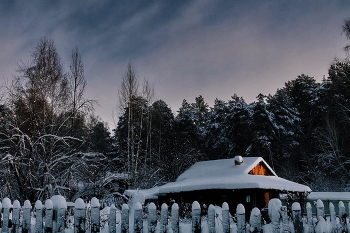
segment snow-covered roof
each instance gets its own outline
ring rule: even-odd
[[[301,192],[311,192],[311,189],[307,186],[300,184],[278,177],[271,167],[267,164],[263,158],[259,157],[243,157],[243,163],[235,166],[234,159],[227,159],[217,160],[198,162],[191,167],[178,177],[178,179],[174,182],[168,183],[159,187],[159,194],[184,192],[189,191],[215,189],[271,189],[284,191]],[[273,176],[255,175],[248,174],[252,169],[260,163],[261,161],[271,172]]]
[[[145,198],[144,199],[150,200],[148,199],[157,199],[158,197],[159,191],[159,187],[157,186],[149,189],[139,190],[125,190],[124,195],[128,196],[133,198],[134,197],[137,195],[141,195]],[[141,202],[142,204],[142,201]]]
[[[346,201],[350,201],[350,192],[312,192],[312,193],[308,195],[307,200],[317,200],[319,199],[323,201],[328,200],[341,201],[339,200]]]

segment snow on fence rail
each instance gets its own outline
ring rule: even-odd
[[[340,200],[338,215],[335,211],[333,203],[329,204],[329,214],[325,215],[323,202],[319,200],[315,203],[317,212],[312,214],[312,207],[310,203],[306,203],[306,215],[302,216],[300,203],[294,202],[289,213],[278,198],[270,200],[268,208],[268,214],[269,220],[263,218],[259,208],[251,209],[249,219],[246,219],[246,211],[242,203],[237,206],[234,216],[230,215],[229,207],[226,202],[220,208],[210,205],[206,215],[201,214],[201,208],[198,202],[192,203],[191,219],[184,220],[179,218],[179,205],[175,203],[170,208],[164,203],[158,213],[155,204],[151,203],[144,209],[140,203],[136,203],[129,207],[126,203],[119,211],[113,204],[101,210],[99,200],[94,197],[88,205],[80,198],[75,201],[71,212],[63,196],[55,196],[50,199],[46,200],[44,205],[40,200],[36,202],[33,208],[29,201],[25,201],[22,208],[17,200],[12,203],[9,198],[4,198],[0,204],[1,214],[1,233],[16,232],[28,233],[33,232],[37,233],[52,232],[75,232],[80,233],[84,232],[143,233],[191,233],[239,233],[256,232],[277,233],[281,232],[310,233],[321,233],[328,232],[333,233],[350,232],[350,224],[344,203]],[[350,211],[350,202],[347,210]]]

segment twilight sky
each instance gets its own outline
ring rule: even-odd
[[[0,5],[0,83],[9,83],[16,72],[19,63],[29,64],[30,54],[41,38],[46,37],[54,40],[65,67],[69,66],[72,48],[78,46],[83,60],[87,85],[86,98],[97,100],[96,113],[114,129],[112,113],[116,108],[118,91],[129,60],[133,63],[140,80],[147,79],[154,85],[157,99],[163,99],[176,113],[184,98],[193,103],[195,97],[201,94],[211,107],[215,98],[228,101],[233,94],[241,96],[250,104],[259,93],[272,94],[286,82],[303,73],[314,77],[320,82],[335,57],[343,58],[345,55],[342,49],[347,43],[346,36],[341,34],[344,20],[350,18],[350,4],[348,0],[321,1],[312,0],[308,1],[272,0],[261,1],[245,0],[226,1],[222,0],[204,0],[182,1],[178,0],[160,1],[143,0],[137,1],[110,0],[50,1],[23,1],[1,0]]]

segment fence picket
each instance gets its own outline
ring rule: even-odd
[[[94,198],[91,199],[91,233],[95,233],[100,232],[100,204],[98,199],[94,197]]]
[[[230,233],[230,224],[229,211],[229,207],[227,203],[225,201],[222,206],[222,223],[223,233]]]
[[[192,205],[192,233],[201,233],[201,218],[200,214],[201,210],[199,203],[196,201],[194,201]]]
[[[335,208],[332,202],[330,202],[329,205],[330,216],[331,226],[332,229],[330,230],[333,232],[335,232],[336,228],[336,215]]]
[[[347,214],[346,216],[345,206],[343,202],[341,201],[340,200],[338,205],[339,209],[339,213],[340,229],[341,231],[345,231],[346,227],[347,229],[346,222],[346,218]]]
[[[156,229],[157,222],[157,218],[156,207],[154,203],[150,203],[148,206],[148,232],[151,233],[155,233]]]
[[[11,202],[9,198],[5,198],[2,200],[3,214],[3,220],[2,231],[0,232],[7,233],[9,232],[9,216],[10,212]]]
[[[142,212],[142,206],[138,201],[134,206],[134,233],[142,233],[143,229],[143,225]]]
[[[303,224],[301,212],[301,207],[299,203],[295,202],[292,205],[292,216],[294,228],[294,232],[297,233],[302,233],[303,231]]]
[[[310,203],[308,202],[306,205],[307,216],[307,220],[308,230],[310,232],[314,232],[314,227],[315,229],[312,213],[312,207]]]
[[[275,233],[279,233],[280,231],[280,210],[282,206],[282,204],[280,200],[276,198],[274,198],[270,200],[268,204],[268,211],[271,222],[272,228],[272,232]]]
[[[2,219],[2,210],[1,212],[2,208],[2,204],[0,201],[0,219]],[[0,228],[2,228],[2,221],[0,221]]]
[[[29,200],[27,200],[24,202],[23,211],[23,220],[22,229],[22,233],[28,233],[30,232],[31,222],[31,204]]]
[[[171,225],[173,233],[179,233],[179,207],[177,203],[175,203],[172,205],[171,216]]]
[[[57,214],[57,233],[64,233],[65,229],[65,223],[66,209],[67,207],[65,202],[60,202],[58,203]]]
[[[256,207],[252,210],[250,217],[250,224],[251,232],[254,233],[260,233],[262,232],[261,221],[261,214],[260,210]]]
[[[20,202],[17,200],[16,199],[13,203],[13,209],[12,218],[12,222],[13,228],[12,226],[12,231],[11,231],[12,233],[19,232],[20,220]]]
[[[121,233],[128,233],[129,231],[129,206],[127,204],[123,204],[122,208],[121,223]]]
[[[317,219],[319,219],[319,217],[325,218],[324,217],[324,206],[323,202],[319,199],[318,199],[316,204],[317,210]]]
[[[208,210],[208,225],[209,233],[215,233],[215,207],[211,204],[210,203]]]
[[[291,232],[291,230],[289,226],[288,215],[287,211],[287,207],[286,206],[282,206],[280,210],[280,214],[282,218],[282,232],[286,232],[287,233]]]
[[[168,218],[168,208],[167,204],[163,203],[161,207],[161,211],[160,228],[160,233],[163,233],[167,232]]]
[[[246,225],[245,216],[245,209],[243,205],[242,204],[238,204],[236,211],[237,219],[237,233],[245,233],[246,231],[246,227],[245,223]]]
[[[84,233],[86,228],[85,226],[86,210],[84,201],[80,198],[79,198],[75,201],[74,218],[74,233]]]
[[[51,199],[47,199],[45,203],[46,214],[45,219],[45,225],[44,232],[47,233],[52,233],[53,231],[53,203]]]
[[[113,203],[110,207],[109,225],[109,233],[116,233],[116,211],[117,209]]]
[[[249,226],[246,221],[245,214],[245,207],[241,204],[237,205],[236,212],[237,222],[237,233],[261,233],[271,228],[270,232],[287,232],[304,233],[304,227],[307,233],[322,232],[326,228],[333,232],[347,232],[347,224],[348,220],[344,202],[338,201],[339,211],[337,216],[333,203],[329,202],[329,211],[327,220],[326,222],[323,202],[317,199],[316,208],[317,223],[315,227],[312,211],[312,207],[310,203],[306,203],[306,215],[304,220],[301,212],[301,208],[300,204],[296,202],[291,205],[292,215],[290,221],[286,208],[279,199],[271,199],[269,205],[269,215],[272,223],[267,227],[262,227],[262,218],[260,210],[256,207],[250,212]],[[65,232],[66,213],[67,203],[55,197],[56,207],[49,198],[45,203],[45,221],[43,221],[43,213],[44,207],[40,201],[36,201],[35,206],[35,233],[61,232]],[[21,209],[19,201],[14,201],[11,207],[11,199],[5,198],[0,203],[0,209],[2,209],[0,223],[2,227],[1,233],[30,232],[31,224],[31,203],[25,200],[22,210],[23,215],[22,230],[20,226],[20,215]],[[148,204],[148,220],[143,219],[142,205],[136,202],[134,210],[133,229],[134,233],[143,233],[143,221],[148,221],[148,233],[155,233],[157,224],[157,210],[154,203]],[[163,233],[168,232],[168,222],[171,222],[171,233],[179,233],[179,207],[177,203],[173,203],[171,210],[171,217],[168,216],[168,207],[165,203],[161,207],[160,227],[158,232]],[[75,201],[74,216],[74,233],[82,233],[87,231],[86,227],[87,223],[86,220],[87,212],[85,204],[83,200],[79,198]],[[90,233],[101,232],[100,219],[100,204],[98,199],[94,198],[91,201],[91,224],[89,221],[91,228]],[[192,233],[199,233],[203,231],[202,224],[206,218],[201,219],[201,208],[198,202],[192,202]],[[222,233],[230,233],[230,215],[228,203],[222,204],[222,219],[217,223],[222,224]],[[208,233],[216,233],[215,218],[217,217],[214,205],[209,205],[207,219]],[[125,203],[122,208],[121,217],[121,233],[129,233],[129,206]],[[117,210],[113,203],[110,207],[108,224],[110,233],[117,233]],[[56,217],[54,215],[54,208],[56,208]],[[9,223],[12,215],[12,225]],[[52,229],[56,225],[56,230]],[[52,223],[57,220],[56,224]],[[339,215],[339,222],[337,219]]]
[[[42,233],[43,231],[43,206],[41,201],[39,200],[37,200],[35,204],[36,218],[35,229],[35,233]]]

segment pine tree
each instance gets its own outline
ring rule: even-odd
[[[252,145],[252,151],[251,153],[255,156],[259,156],[264,157],[273,167],[273,155],[271,150],[273,141],[275,134],[274,127],[275,129],[275,118],[274,114],[268,111],[267,107],[266,98],[268,97],[260,93],[257,97],[257,101],[254,103],[253,110],[253,116],[252,114],[253,123],[252,124],[254,137]]]

